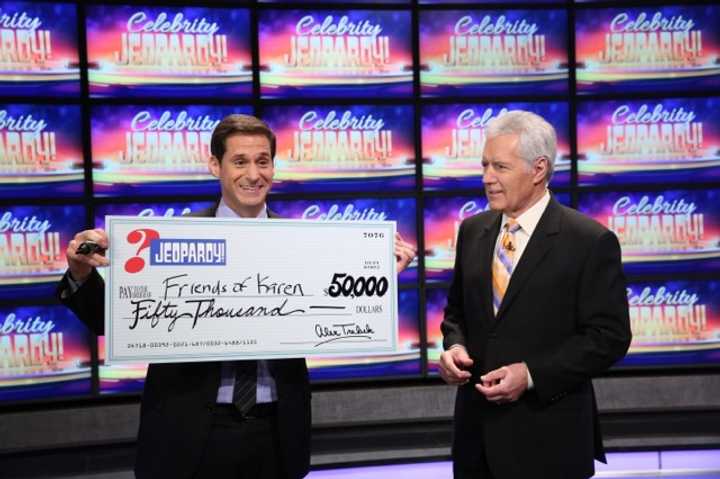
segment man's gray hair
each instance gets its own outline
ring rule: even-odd
[[[531,167],[537,158],[543,157],[547,159],[548,169],[545,182],[549,183],[554,171],[554,163],[557,152],[557,139],[554,127],[539,115],[528,111],[518,110],[510,110],[489,121],[485,130],[486,140],[502,135],[510,134],[519,135],[518,153]]]

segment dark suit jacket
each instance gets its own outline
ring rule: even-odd
[[[477,456],[477,438],[481,439],[491,471],[496,479],[537,477],[558,478],[590,477],[594,472],[593,458],[605,459],[591,378],[606,369],[626,354],[631,338],[625,280],[621,263],[620,248],[616,236],[601,225],[552,198],[512,275],[505,297],[495,318],[492,304],[491,263],[502,216],[500,212],[488,211],[465,220],[459,230],[454,275],[442,326],[445,349],[454,344],[463,344],[474,361],[472,381],[458,389],[455,412],[454,461],[469,461]],[[517,402],[503,405],[488,402],[474,387],[481,374],[505,365],[523,361],[527,363],[535,388],[524,393]]]
[[[195,473],[210,430],[212,411],[215,405],[221,377],[219,361],[197,363],[149,364],[142,398],[135,470],[137,479],[190,478]],[[310,390],[305,359],[268,360],[269,369],[276,382],[278,398],[278,417],[281,459],[288,478],[296,479],[305,476],[309,470],[311,413],[310,406]],[[97,272],[93,271],[92,275],[75,294],[60,300],[98,335],[104,334],[104,282]],[[193,216],[215,216],[216,206]],[[65,276],[57,291],[64,291],[69,287]]]

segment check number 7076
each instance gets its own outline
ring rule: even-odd
[[[384,232],[363,232],[363,238],[369,239],[373,239],[384,238],[385,234]]]

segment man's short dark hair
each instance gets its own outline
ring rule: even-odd
[[[218,161],[222,161],[226,148],[226,142],[227,138],[235,134],[246,135],[261,135],[266,137],[270,144],[271,154],[271,158],[275,158],[276,148],[276,139],[275,135],[265,122],[251,115],[237,114],[232,114],[225,117],[217,126],[212,133],[211,142],[211,153]]]

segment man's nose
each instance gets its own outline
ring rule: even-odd
[[[483,169],[483,173],[482,180],[484,184],[489,184],[494,182],[495,180],[494,175],[490,167],[484,167]]]
[[[259,174],[259,170],[258,166],[253,163],[251,163],[248,167],[246,174],[247,178],[253,181],[254,181],[258,180],[260,176]]]

